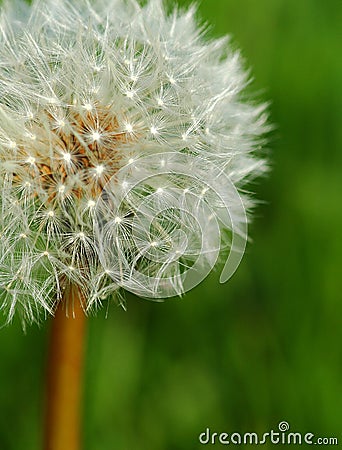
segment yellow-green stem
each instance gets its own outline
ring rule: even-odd
[[[51,325],[48,361],[45,419],[44,442],[44,450],[81,450],[81,414],[82,380],[86,317],[83,308],[84,300],[78,286],[70,286],[66,291],[63,299],[58,306]]]

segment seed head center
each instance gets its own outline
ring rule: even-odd
[[[25,173],[25,179],[19,173],[14,174],[15,181],[21,185],[27,184],[28,173],[32,187],[32,196],[43,195],[50,203],[70,195],[78,200],[83,197],[90,198],[97,198],[102,191],[105,183],[126,163],[118,148],[121,141],[132,140],[133,126],[120,124],[109,106],[96,103],[86,103],[80,106],[78,102],[72,102],[60,112],[60,106],[53,105],[48,109],[43,109],[36,114],[37,120],[28,122],[28,127],[21,142],[16,142],[15,146],[19,149],[18,153],[23,154],[26,166]],[[31,136],[35,136],[34,142]]]

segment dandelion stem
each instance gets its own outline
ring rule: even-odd
[[[63,299],[58,306],[52,323],[49,347],[47,378],[47,388],[45,420],[44,450],[80,450],[81,446],[80,430],[81,420],[82,375],[83,367],[83,350],[85,338],[85,328],[86,318],[83,307],[84,300],[79,288],[71,285],[66,291]]]

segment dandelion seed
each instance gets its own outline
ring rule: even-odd
[[[51,104],[52,105],[58,104],[58,99],[57,99],[53,97],[47,99],[47,103]]]
[[[57,126],[60,128],[66,127],[65,126],[66,124],[64,120],[60,119],[56,121]]]
[[[31,156],[27,158],[26,162],[29,164],[34,165],[36,161],[37,160],[33,157]]]
[[[72,158],[70,153],[64,153],[63,156],[63,158],[66,163],[70,163]]]
[[[132,99],[134,97],[135,93],[135,91],[131,90],[133,91],[126,91],[125,95],[129,98]]]
[[[132,133],[133,131],[133,127],[132,125],[128,123],[127,125],[126,123],[125,129],[128,133]]]
[[[95,131],[96,132],[93,132],[91,136],[93,141],[100,141],[101,137],[101,134],[100,133]]]
[[[95,166],[95,171],[97,175],[101,175],[104,171],[105,169],[103,165],[97,165],[99,166]]]

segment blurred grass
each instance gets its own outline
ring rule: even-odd
[[[342,245],[341,172],[342,62],[340,55],[342,7],[340,1],[299,0],[202,0],[199,9],[201,17],[213,25],[210,32],[213,37],[231,32],[234,43],[240,47],[255,77],[252,89],[260,91],[262,99],[271,100],[271,119],[277,128],[270,138],[272,173],[253,187],[258,197],[264,200],[250,229],[253,240],[238,271],[229,283],[220,286],[217,272],[182,299],[159,304],[128,297],[128,313],[110,306],[108,319],[104,318],[105,311],[90,320],[87,358],[84,418],[85,430],[85,450],[190,450],[199,448],[198,435],[208,427],[217,431],[256,431],[262,433],[276,428],[281,420],[289,421],[292,430],[339,437],[341,442],[342,296],[341,265]],[[0,450],[36,450],[40,447],[42,397],[47,324],[41,330],[32,326],[24,336],[18,324],[0,331]]]

